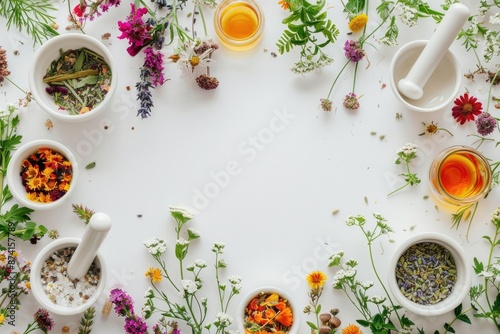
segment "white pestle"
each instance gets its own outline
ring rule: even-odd
[[[111,219],[106,213],[94,213],[91,218],[86,228],[86,230],[80,242],[70,260],[68,264],[67,271],[68,276],[72,279],[79,279],[85,276],[96,256],[99,248],[111,227]]]
[[[398,89],[400,93],[411,99],[417,100],[423,96],[423,89],[428,80],[453,42],[456,38],[460,30],[468,19],[470,15],[470,11],[465,5],[458,3],[453,3],[450,7],[436,30],[405,78],[398,81]]]

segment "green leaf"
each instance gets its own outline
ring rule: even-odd
[[[74,65],[74,70],[78,72],[79,70],[80,72],[83,66],[84,61],[86,57],[86,53],[85,51],[81,51]]]
[[[482,272],[484,270],[484,266],[482,262],[479,262],[477,258],[475,257],[473,261],[474,261],[474,265],[473,267],[476,274],[478,274]]]
[[[456,333],[454,329],[447,323],[445,323],[444,326],[445,330],[450,333]]]
[[[365,320],[360,319],[355,321],[357,322],[357,323],[363,327],[369,327],[370,324],[371,323]]]
[[[471,321],[469,317],[465,314],[459,314],[461,315],[457,316],[457,319],[468,324],[471,324]]]
[[[312,329],[314,330],[318,330],[317,326],[313,323],[309,321],[306,321],[307,325]]]
[[[454,310],[454,315],[457,317],[461,314],[462,310],[462,304],[459,304]]]

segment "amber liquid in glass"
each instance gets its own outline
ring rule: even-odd
[[[451,154],[444,159],[438,172],[439,181],[444,190],[453,197],[458,198],[465,198],[474,196],[480,193],[485,187],[485,173],[486,168],[483,164],[483,162],[473,155],[463,152],[458,152]]]
[[[258,30],[259,24],[259,18],[255,9],[248,4],[243,2],[238,2],[231,4],[222,11],[220,18],[220,24],[223,32],[230,38],[237,40],[244,40],[251,37]]]

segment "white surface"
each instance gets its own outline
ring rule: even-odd
[[[344,95],[351,91],[354,65],[350,64],[334,89],[335,112],[325,113],[318,107],[320,98],[325,98],[332,82],[344,62],[342,47],[348,35],[341,5],[337,1],[329,11],[341,31],[338,42],[326,51],[337,60],[332,66],[304,76],[295,75],[288,70],[298,58],[298,50],[274,58],[270,52],[278,52],[275,44],[284,29],[280,22],[287,14],[273,1],[260,1],[267,19],[262,42],[254,51],[235,53],[222,48],[213,55],[217,65],[210,72],[222,82],[215,92],[201,91],[187,74],[182,76],[174,64],[167,67],[168,82],[154,92],[155,107],[150,120],[136,118],[135,84],[139,79],[142,57],[131,58],[126,52],[127,42],[119,39],[116,21],[125,19],[130,7],[125,3],[87,25],[86,33],[97,38],[107,31],[113,36],[106,44],[118,61],[120,80],[111,110],[85,123],[65,123],[52,119],[54,127],[48,131],[44,124],[48,116],[35,102],[21,112],[20,132],[24,142],[44,138],[60,141],[74,152],[81,167],[78,188],[65,206],[52,211],[33,213],[32,220],[60,231],[61,237],[82,237],[85,226],[72,212],[70,203],[82,204],[110,216],[114,225],[101,248],[109,269],[107,291],[119,284],[132,295],[139,310],[149,281],[143,275],[154,262],[141,242],[156,236],[169,242],[166,260],[171,265],[174,261],[174,221],[169,217],[168,206],[182,204],[198,207],[198,215],[188,225],[200,231],[202,237],[191,245],[189,259],[203,258],[211,265],[213,258],[210,249],[214,241],[226,242],[226,275],[237,274],[243,276],[244,290],[232,303],[235,310],[242,295],[259,286],[277,286],[291,293],[300,305],[306,306],[308,288],[304,277],[312,270],[323,270],[330,278],[321,302],[324,310],[338,306],[343,325],[361,317],[340,292],[329,288],[334,272],[326,266],[328,254],[341,249],[360,262],[359,279],[376,280],[369,266],[367,247],[360,230],[344,225],[347,215],[380,212],[397,232],[390,237],[394,242],[383,239],[374,245],[378,270],[384,278],[391,254],[400,241],[417,232],[443,232],[459,242],[470,256],[486,257],[486,243],[480,236],[493,232],[488,217],[500,202],[497,187],[481,203],[467,242],[465,238],[467,223],[452,231],[450,213],[436,207],[431,198],[424,200],[424,195],[429,195],[427,172],[433,157],[443,149],[456,144],[471,145],[475,138],[466,136],[476,131],[473,123],[460,127],[451,116],[451,105],[443,110],[426,114],[409,111],[395,98],[389,87],[389,64],[398,47],[366,46],[367,58],[360,63],[356,88],[362,106],[356,111],[345,111],[341,104]],[[0,36],[0,45],[7,50],[11,79],[27,88],[28,68],[33,52],[30,40],[13,31]],[[397,150],[408,142],[420,145],[419,158],[414,161],[413,169],[423,181],[419,186],[406,189],[389,198],[387,194],[403,184],[402,167],[394,164]],[[106,294],[97,302],[96,333],[120,333],[124,320],[112,314],[106,318],[100,317]],[[400,25],[400,46],[414,39],[429,39],[436,25],[428,18],[415,30]],[[23,329],[38,306],[30,296],[25,296],[16,320],[17,331]],[[437,318],[411,316],[418,326],[432,332],[453,318],[451,313]],[[475,57],[456,42],[450,47],[460,60],[463,72],[475,69]],[[475,83],[463,81],[469,92],[485,103],[489,84],[478,78]],[[23,95],[6,82],[0,89],[1,109]],[[433,137],[421,136],[423,122],[433,121],[454,133],[453,138],[442,131]],[[456,324],[457,333],[493,332],[490,323],[475,321],[473,326]],[[32,259],[51,240],[44,238],[37,246],[17,241],[24,254]],[[205,290],[213,304],[216,300],[215,282],[209,266],[205,272]],[[66,324],[75,334],[79,317],[56,317],[55,334]],[[496,162],[500,157],[492,144],[486,143],[480,149]],[[367,28],[372,29],[379,23],[374,8]],[[66,24],[64,11],[59,22],[62,33]],[[308,332],[303,314],[300,333]],[[97,166],[89,171],[83,168],[94,160]],[[378,286],[372,293],[383,294]]]

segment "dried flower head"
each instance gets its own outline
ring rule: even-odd
[[[427,123],[423,122],[422,123],[424,127],[424,132],[420,133],[419,136],[427,135],[431,136],[442,130],[448,133],[452,136],[454,135],[449,131],[443,128],[439,128],[437,123],[434,123],[432,120],[431,123]]]
[[[328,99],[322,99],[324,98],[320,99],[320,105],[323,111],[330,112],[332,109],[333,103],[332,101]]]
[[[362,50],[361,45],[359,42],[352,40],[347,40],[344,45],[344,47],[343,47],[346,58],[353,62],[359,62],[365,55],[364,51]]]
[[[344,107],[349,110],[354,110],[358,109],[360,105],[357,97],[355,93],[354,92],[350,92],[352,93],[347,94],[344,99],[343,104]]]
[[[196,78],[196,81],[199,87],[206,90],[212,90],[217,88],[219,84],[219,82],[215,77],[211,77],[205,74],[202,74]]]
[[[362,13],[352,18],[348,24],[348,28],[353,32],[360,32],[366,25],[368,20],[368,16],[366,14]]]
[[[497,126],[497,120],[493,117],[487,112],[484,112],[479,115],[475,122],[476,123],[477,131],[480,135],[485,136],[489,135],[490,134],[494,131]]]
[[[34,313],[34,318],[40,329],[45,332],[50,331],[54,325],[54,323],[48,312],[44,309],[39,309]]]
[[[3,79],[9,75],[10,75],[10,71],[8,69],[8,65],[6,55],[6,50],[5,50],[0,47],[0,84],[5,80]]]

